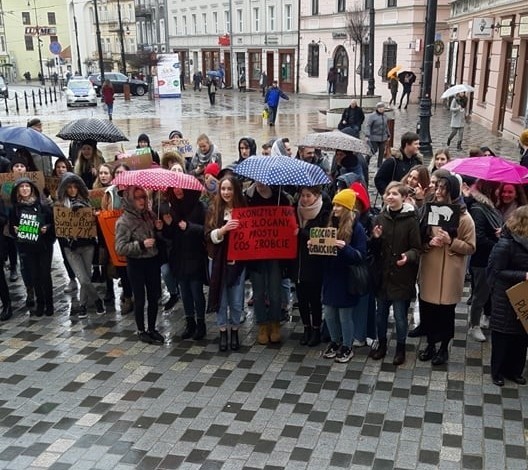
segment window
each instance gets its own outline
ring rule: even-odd
[[[207,15],[206,13],[202,13],[202,17],[203,33],[206,34],[208,33],[207,22]]]
[[[230,15],[228,10],[226,10],[225,12],[224,10],[225,28],[225,33],[231,33],[231,26]]]
[[[318,15],[319,13],[319,0],[312,0],[311,4],[312,6],[312,15]]]
[[[183,17],[182,15],[182,20],[183,26],[182,30],[184,36],[186,36],[188,33],[187,21],[187,17],[184,15]]]
[[[381,71],[382,81],[384,82],[388,82],[387,74],[390,70],[396,66],[397,52],[397,45],[394,41],[390,40],[383,43],[382,67]]]
[[[175,35],[178,35],[178,19],[175,15],[173,18],[174,29]]]
[[[26,35],[25,38],[25,45],[26,51],[32,51],[34,50],[33,37],[34,36]]]
[[[397,7],[397,0],[387,0],[387,6],[388,8],[392,8]]]
[[[215,34],[218,34],[218,14],[217,12],[213,12],[213,29]]]
[[[254,30],[255,32],[259,32],[260,30],[260,21],[259,8],[254,8],[253,10],[254,26]]]
[[[49,12],[47,13],[48,23],[50,25],[56,25],[56,19],[55,12]]]
[[[514,96],[516,91],[515,89],[516,79],[516,73],[518,57],[518,52],[519,46],[509,43],[507,46],[506,64],[506,68],[505,75],[507,87],[506,102],[505,104],[507,109],[512,109]]]
[[[4,35],[0,36],[0,51],[3,53],[7,52],[6,51],[6,43]]]
[[[291,31],[292,29],[292,5],[290,4],[286,4],[285,7],[285,30],[287,31]]]
[[[192,14],[191,16],[192,28],[191,34],[197,35],[197,21],[196,14]]]
[[[30,25],[31,23],[30,17],[30,13],[28,12],[22,12],[22,24],[25,25]],[[32,48],[31,50],[33,50]]]
[[[337,11],[340,12],[345,12],[346,8],[346,0],[338,0],[337,5]]]
[[[49,38],[51,44],[53,42],[58,42],[58,36],[51,35]]]
[[[268,8],[269,26],[269,30],[271,31],[275,31],[275,7],[273,6],[269,6]]]
[[[242,9],[237,9],[237,16],[238,32],[241,33],[243,32],[243,14]]]
[[[308,55],[307,72],[309,77],[319,77],[319,44],[312,43],[314,44],[309,44],[308,49]]]

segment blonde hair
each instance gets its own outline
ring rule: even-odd
[[[355,210],[350,210],[342,206],[344,213],[339,219],[337,230],[337,239],[345,241],[346,244],[349,244],[352,238],[353,229],[354,225],[358,212],[354,209]],[[334,226],[332,225],[333,219],[331,214],[328,225],[330,227]]]
[[[517,208],[507,220],[505,224],[512,234],[518,235],[522,237],[528,238],[528,205]]]
[[[99,176],[99,172],[102,167],[106,167],[109,171],[111,177],[113,178],[113,170],[112,166],[106,163],[103,163],[97,167],[97,176],[93,184],[94,189],[107,187],[111,185],[111,181],[107,186],[104,186],[100,180]]]

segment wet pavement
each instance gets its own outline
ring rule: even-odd
[[[464,300],[457,308],[455,334],[448,365],[433,367],[416,359],[420,339],[408,339],[406,364],[396,369],[391,362],[396,340],[391,338],[387,359],[377,362],[367,358],[368,348],[357,348],[355,357],[347,364],[338,364],[321,358],[321,349],[299,346],[302,327],[297,309],[292,310],[290,320],[282,325],[283,345],[263,347],[255,343],[256,329],[251,308],[241,331],[241,351],[219,353],[214,317],[207,316],[208,339],[196,342],[179,340],[183,325],[181,301],[170,313],[159,312],[159,328],[168,340],[162,347],[137,342],[133,317],[111,307],[103,317],[90,310],[86,321],[69,317],[70,295],[63,292],[67,282],[57,247],[53,264],[56,312],[54,318],[29,317],[20,280],[10,285],[16,312],[12,319],[0,324],[0,468],[17,469],[248,469],[483,469],[527,469],[528,388],[508,382],[502,389],[492,385],[489,373],[490,342],[477,343],[467,337],[468,308]],[[211,109],[205,93],[185,92],[183,100],[152,102],[145,97],[126,103],[117,99],[115,121],[133,140],[141,131],[149,134],[154,144],[178,128],[194,140],[201,131],[211,136],[228,160],[234,156],[238,137],[252,134],[259,144],[275,135],[288,136],[294,141],[314,127],[324,127],[325,119],[317,110],[326,108],[327,98],[296,97],[281,106],[276,129],[265,126],[260,116],[262,102],[256,93],[219,92],[217,107]],[[102,109],[65,110],[65,103],[59,103],[41,115],[46,133],[53,134],[72,118],[103,114]],[[467,144],[485,144],[504,153],[516,150],[514,145],[491,136],[481,127],[471,122],[466,130]],[[396,134],[415,128],[416,108],[397,116]],[[435,136],[441,143],[447,136],[447,112],[441,111],[435,116]],[[26,122],[28,115],[10,116],[1,123]],[[115,147],[105,146],[108,155]],[[104,294],[103,283],[96,286]]]

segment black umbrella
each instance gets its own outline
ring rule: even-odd
[[[57,136],[65,140],[80,141],[91,139],[97,142],[111,142],[111,143],[129,140],[120,129],[115,126],[112,122],[104,119],[92,118],[83,118],[69,123],[60,130]]]
[[[398,73],[398,77],[399,81],[403,84],[408,83],[413,84],[416,80],[416,75],[413,71],[404,70],[399,72]]]

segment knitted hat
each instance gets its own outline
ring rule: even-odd
[[[177,138],[183,138],[183,134],[179,131],[178,130],[174,130],[170,132],[169,136],[169,140],[171,140]]]
[[[524,147],[528,147],[528,129],[526,129],[520,134],[519,139],[520,142]]]
[[[209,163],[205,168],[204,173],[206,175],[211,175],[215,177],[217,177],[220,171],[220,166],[215,162],[211,162],[213,163]]]
[[[367,212],[370,208],[370,199],[367,191],[363,185],[359,181],[355,181],[350,187],[356,194],[357,200],[359,200],[363,207],[362,213]]]
[[[351,211],[354,210],[356,198],[356,192],[350,189],[346,189],[337,193],[334,197],[332,201],[333,204],[337,204],[346,208]]]
[[[11,170],[12,170],[15,164],[23,164],[26,168],[27,171],[28,167],[28,162],[26,158],[24,156],[17,152],[13,157],[11,161]]]

